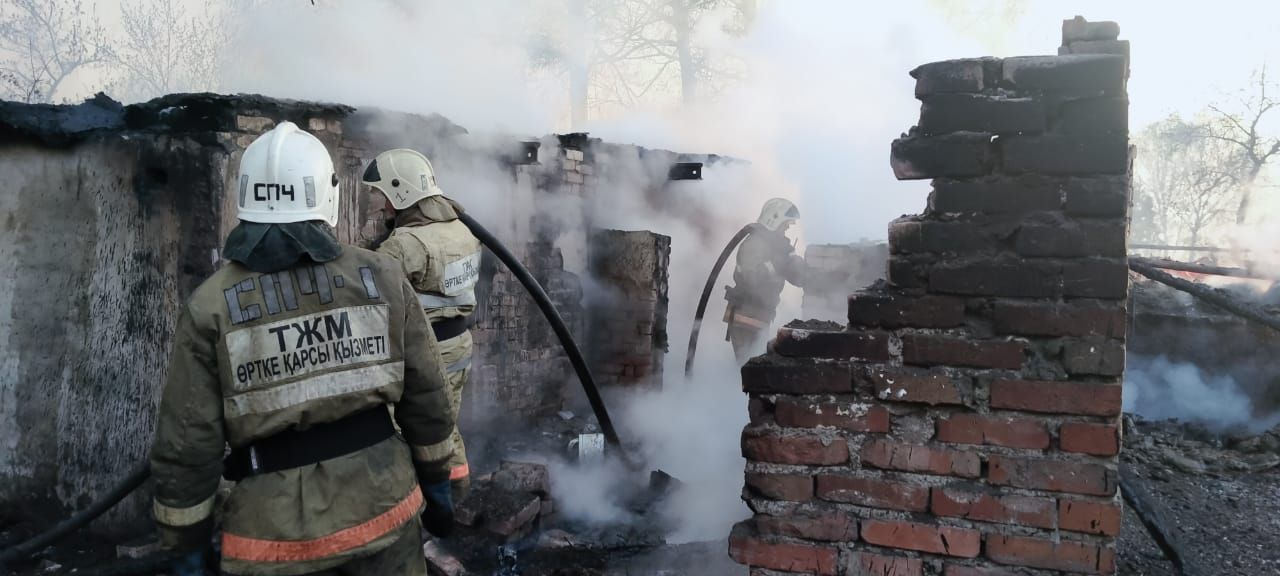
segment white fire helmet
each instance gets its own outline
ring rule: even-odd
[[[799,213],[797,208],[791,201],[780,198],[774,198],[769,200],[765,203],[757,223],[762,225],[767,229],[773,231],[779,230],[785,223],[796,221],[799,217]]]
[[[368,165],[362,177],[364,183],[377,189],[385,195],[396,210],[402,210],[411,206],[425,198],[443,194],[442,190],[437,186],[434,171],[430,162],[426,156],[414,150],[401,148],[387,151],[380,154]]]
[[[313,135],[299,129],[295,124],[285,121],[255,139],[244,152],[239,165],[238,192],[238,218],[244,221],[262,223],[286,223],[320,220],[332,226],[337,226],[339,197],[338,182],[330,154],[322,142]]]

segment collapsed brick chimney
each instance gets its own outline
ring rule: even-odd
[[[770,354],[753,360],[742,369],[743,388],[750,396],[750,422],[741,436],[746,465],[744,496],[755,516],[734,527],[729,554],[758,576],[788,573],[977,576],[1002,574],[1113,573],[1121,514],[1117,478],[1128,278],[1126,255],[1129,153],[1127,134],[1127,43],[1116,41],[1118,26],[1079,19],[1064,22],[1064,55],[936,62],[911,71],[922,106],[919,124],[892,145],[892,165],[898,179],[934,179],[926,213],[890,223],[889,287],[858,292],[849,298],[849,325],[843,330],[794,322],[780,331]]]

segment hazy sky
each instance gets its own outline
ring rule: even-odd
[[[1053,54],[1060,43],[1061,20],[1080,14],[1091,20],[1119,21],[1122,37],[1132,42],[1131,127],[1133,131],[1174,111],[1189,116],[1248,83],[1250,74],[1265,63],[1280,61],[1280,44],[1270,35],[1280,17],[1280,2],[1231,0],[1209,2],[1172,1],[896,0],[892,2],[833,0],[763,0],[754,29],[745,39],[706,38],[718,53],[730,54],[746,64],[746,78],[709,102],[689,108],[657,107],[594,120],[587,128],[604,139],[696,152],[714,152],[748,158],[774,174],[768,184],[801,203],[806,239],[811,242],[849,242],[861,237],[883,238],[889,219],[922,210],[928,183],[897,183],[887,166],[890,141],[913,125],[919,113],[908,71],[920,63],[960,57]],[[533,135],[568,129],[564,77],[529,74],[521,51],[532,20],[554,18],[557,0],[420,1],[407,10],[367,1],[318,0],[318,9],[305,0],[277,0],[248,24],[237,44],[242,53],[228,73],[227,90],[375,105],[416,112],[439,112],[474,130]],[[101,0],[97,9],[109,26],[117,26],[118,0]]]

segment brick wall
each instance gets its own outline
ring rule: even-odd
[[[592,234],[590,253],[590,272],[599,289],[588,298],[589,339],[586,345],[594,376],[601,385],[654,388],[662,387],[663,361],[667,348],[668,266],[670,259],[671,237],[646,231],[598,230]]]
[[[1124,369],[1128,168],[1126,62],[1121,55],[1068,55],[1024,58],[959,60],[923,65],[912,72],[922,107],[919,125],[892,145],[892,166],[899,179],[934,179],[926,213],[891,222],[889,287],[852,294],[847,328],[795,322],[780,330],[772,354],[751,361],[741,372],[752,418],[741,439],[746,466],[744,497],[756,515],[734,527],[729,554],[758,576],[790,573],[963,576],[1113,573],[1121,512],[1117,489],[1121,384]],[[1064,40],[1115,41],[1114,23],[1064,22]]]

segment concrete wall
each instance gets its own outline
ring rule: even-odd
[[[28,144],[9,144],[0,153],[0,171],[7,184],[0,205],[6,216],[0,231],[0,253],[6,265],[0,273],[0,434],[0,503],[46,513],[55,501],[75,506],[118,481],[146,455],[175,318],[183,297],[214,268],[219,199],[228,157],[223,149],[179,136],[140,140],[114,135],[85,142],[74,148],[53,150]],[[138,514],[143,500],[137,498],[107,518],[108,524]]]

